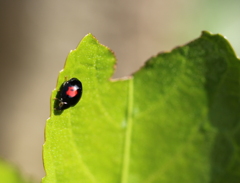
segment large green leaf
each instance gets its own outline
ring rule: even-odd
[[[174,183],[178,182],[185,183],[232,182],[240,182],[240,128],[239,124],[240,104],[240,64],[228,42],[220,35],[213,35],[204,31],[201,37],[186,45],[175,49],[169,53],[162,53],[148,60],[144,66],[131,77],[114,81],[110,79],[114,71],[115,58],[112,52],[101,44],[90,34],[83,38],[76,50],[72,51],[68,56],[64,70],[60,73],[58,81],[57,88],[65,81],[65,75],[69,78],[75,77],[81,80],[83,85],[83,93],[82,98],[78,104],[60,113],[54,113],[52,101],[51,106],[51,117],[47,122],[45,131],[46,141],[44,145],[44,162],[46,173],[43,183],[135,183]],[[55,98],[57,91],[53,90],[51,101]]]

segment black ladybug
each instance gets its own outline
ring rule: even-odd
[[[82,84],[77,78],[73,78],[67,81],[62,84],[58,93],[57,94],[54,106],[55,106],[55,110],[63,111],[64,110],[77,104],[81,97],[82,93]]]

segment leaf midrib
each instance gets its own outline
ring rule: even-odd
[[[130,80],[129,78],[128,96],[128,103],[127,120],[127,125],[126,129],[124,145],[123,154],[123,159],[122,174],[121,183],[126,183],[128,182],[129,168],[130,156],[131,138],[132,129],[133,121],[132,117],[133,107],[133,95],[134,91],[133,82],[133,76]]]

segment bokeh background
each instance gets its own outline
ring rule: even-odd
[[[0,79],[1,83],[0,94],[0,156],[18,166],[24,174],[31,176],[40,181],[44,174],[42,159],[42,145],[44,141],[44,132],[45,122],[49,115],[50,93],[55,87],[59,71],[63,68],[65,60],[70,50],[75,49],[80,40],[89,32],[96,36],[99,41],[110,48],[115,52],[118,62],[115,77],[122,77],[130,74],[139,69],[148,58],[162,51],[168,51],[175,47],[186,43],[200,36],[202,30],[206,30],[226,36],[238,55],[240,54],[240,0],[214,0],[210,1],[204,0],[103,0],[70,0],[66,1],[60,0],[44,0],[38,1],[26,0],[18,1],[10,0],[6,1],[0,0]]]

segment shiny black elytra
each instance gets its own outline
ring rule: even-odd
[[[77,78],[73,78],[67,81],[62,84],[58,93],[57,94],[56,99],[54,104],[55,110],[62,111],[77,104],[81,97],[82,93],[82,84]]]

